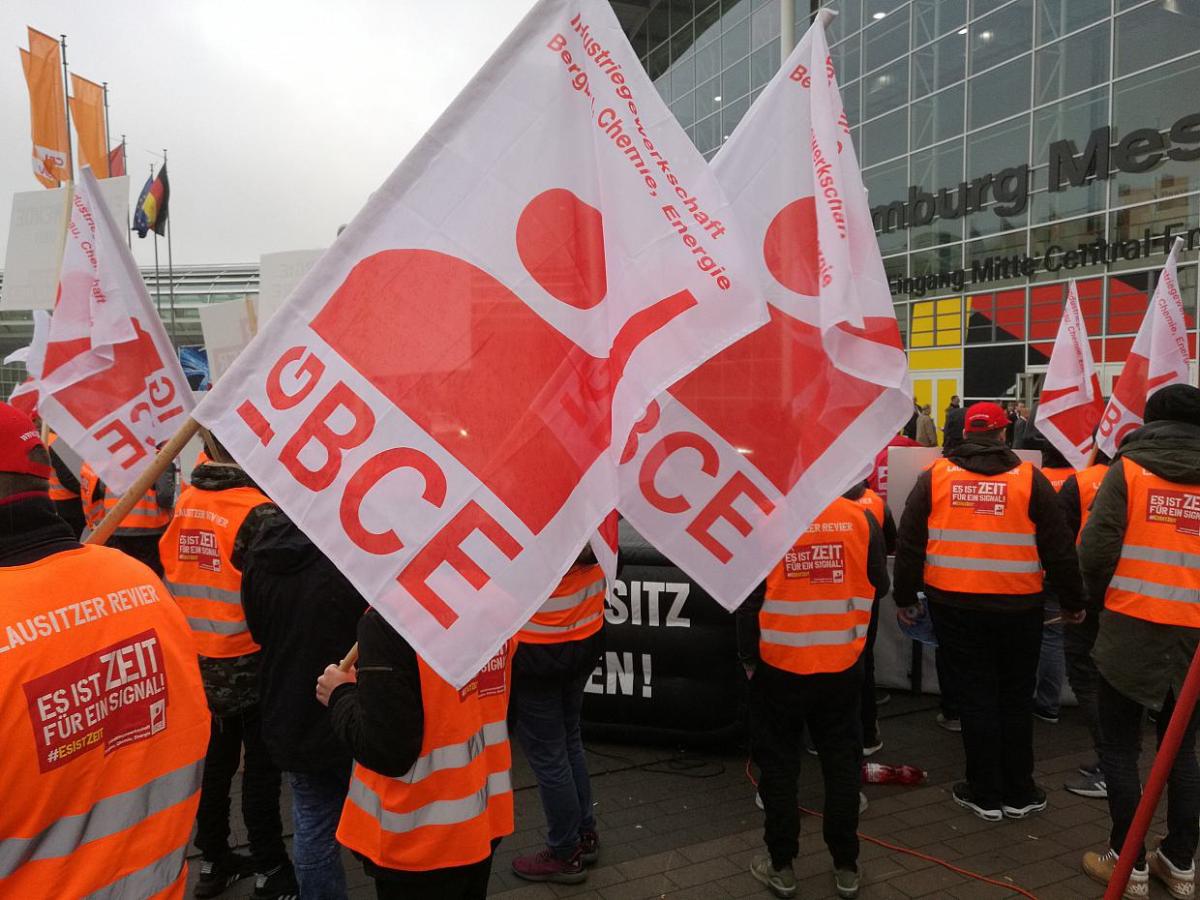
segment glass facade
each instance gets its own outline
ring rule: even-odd
[[[1045,371],[1070,279],[1075,278],[1106,391],[1125,360],[1165,256],[1164,230],[1190,240],[1179,267],[1195,353],[1200,227],[1200,3],[1180,0],[782,0],[794,4],[797,39],[819,5],[838,11],[827,32],[868,193],[902,331],[907,341],[917,397],[942,411],[951,392],[972,400],[1011,396],[1021,373]],[[780,8],[778,0],[646,0],[640,3],[612,0],[646,68],[698,148],[709,158],[780,65]]]
[[[257,264],[235,265],[181,266],[174,271],[173,286],[165,268],[160,268],[160,278],[156,278],[154,268],[142,269],[141,273],[151,299],[155,303],[168,330],[177,346],[203,344],[199,315],[199,306],[258,295],[259,270]],[[0,315],[0,359],[19,348],[28,345],[32,338],[32,314],[27,311],[2,311]],[[27,376],[22,364],[0,365],[0,397],[7,397],[15,385]],[[174,324],[170,313],[172,285],[174,291],[175,309]],[[4,276],[0,271],[0,289]]]

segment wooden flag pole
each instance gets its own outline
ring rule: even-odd
[[[182,451],[190,439],[197,433],[201,426],[195,419],[189,417],[172,438],[165,443],[154,459],[87,539],[86,544],[104,544],[116,529],[119,524]]]

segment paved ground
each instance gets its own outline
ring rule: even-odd
[[[996,898],[1020,896],[1016,891],[971,879],[904,850],[915,851],[1020,888],[1039,898],[1101,897],[1102,889],[1079,872],[1081,852],[1105,844],[1108,824],[1105,803],[1076,797],[1062,790],[1062,783],[1087,756],[1088,737],[1075,710],[1067,710],[1060,725],[1036,724],[1037,773],[1051,800],[1047,811],[1028,820],[986,824],[950,801],[949,788],[961,775],[961,740],[934,725],[935,699],[897,695],[881,712],[885,748],[874,758],[887,763],[911,763],[929,770],[928,784],[917,787],[865,786],[871,805],[861,818],[863,898]],[[750,860],[761,851],[761,815],[746,777],[744,750],[674,752],[670,749],[596,743],[588,748],[602,847],[601,860],[584,885],[569,887],[525,884],[511,874],[512,856],[540,847],[544,823],[532,777],[522,759],[517,765],[516,833],[500,846],[491,881],[491,894],[505,900],[637,900],[641,898],[730,898],[770,895],[747,873]],[[803,899],[834,897],[829,860],[820,836],[819,820],[805,818],[797,870]],[[820,808],[821,790],[817,760],[811,757],[800,783],[803,804]],[[353,898],[372,898],[375,894],[359,863],[347,858]],[[249,897],[251,886],[244,882],[224,896]],[[235,838],[245,841],[239,819],[235,824]],[[1155,884],[1152,897],[1169,896]]]

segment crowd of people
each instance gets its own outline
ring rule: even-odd
[[[117,503],[90,467],[76,475],[25,414],[0,404],[0,555],[9,617],[0,654],[11,778],[36,785],[37,804],[7,804],[0,821],[0,893],[36,897],[38,884],[56,883],[58,896],[181,896],[189,839],[200,853],[194,897],[214,897],[249,876],[257,899],[346,897],[342,847],[360,858],[380,897],[483,897],[497,844],[513,829],[511,726],[536,778],[547,827],[544,847],[511,863],[517,877],[578,885],[602,854],[580,726],[584,686],[603,648],[605,577],[590,549],[583,552],[531,620],[460,690],[443,681],[213,439],[181,489],[169,470],[137,504],[105,547],[79,543]],[[931,619],[944,702],[938,724],[961,733],[966,771],[951,800],[989,823],[1033,815],[1047,807],[1046,791],[1034,781],[1033,717],[1056,721],[1064,680],[1069,682],[1093,738],[1069,790],[1107,800],[1112,823],[1108,845],[1084,856],[1083,871],[1107,884],[1140,798],[1139,757],[1143,714],[1154,710],[1160,740],[1200,637],[1200,389],[1173,384],[1149,398],[1143,426],[1125,437],[1117,457],[1074,472],[1039,433],[1022,407],[952,401],[945,418],[942,456],[919,475],[896,525],[884,501],[888,484],[878,471],[827,507],[737,612],[738,652],[748,682],[751,757],[757,771],[766,853],[753,860],[750,873],[779,898],[798,894],[793,864],[799,849],[798,776],[806,746],[819,756],[825,788],[823,829],[839,897],[858,896],[860,764],[880,747],[872,650],[886,594],[906,627]],[[1168,781],[1168,835],[1139,857],[1125,896],[1146,897],[1152,874],[1177,898],[1193,897],[1200,826],[1200,783],[1194,715]],[[230,846],[231,792],[239,768],[248,854]],[[294,837],[289,858],[279,809],[284,776],[291,788]],[[927,406],[893,445],[921,445],[928,439]],[[1040,448],[1044,466],[1023,462],[1010,447]],[[357,641],[357,665],[333,664]]]

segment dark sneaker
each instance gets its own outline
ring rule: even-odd
[[[794,872],[790,864],[784,869],[774,869],[769,856],[758,856],[752,862],[750,868],[751,875],[766,886],[777,897],[786,899],[795,897],[797,892],[797,884]]]
[[[201,859],[199,866],[199,878],[193,892],[193,896],[200,899],[216,897],[238,881],[254,874],[253,860],[248,855],[231,852],[217,860]]]
[[[537,853],[515,858],[512,862],[513,872],[519,877],[529,881],[548,882],[567,884],[578,884],[586,880],[587,876],[579,850],[568,861],[558,857],[547,847]]]
[[[1081,776],[1094,776],[1103,777],[1103,773],[1098,760],[1092,763],[1079,765],[1077,770]]]
[[[257,875],[255,886],[252,896],[253,900],[299,900],[299,890],[292,866],[289,862]]]
[[[877,706],[885,705],[891,701],[891,694],[885,690],[877,688],[875,692],[875,701]]]
[[[581,861],[585,867],[593,865],[598,861],[599,855],[599,837],[597,832],[593,829],[583,829],[580,833],[580,841],[579,845]]]
[[[1002,811],[1005,817],[1016,819],[1024,818],[1033,813],[1043,811],[1047,805],[1046,792],[1035,786],[1033,795],[1020,802],[1013,804],[1005,803],[1002,807]]]
[[[857,869],[848,869],[834,868],[835,887],[838,897],[844,900],[851,900],[858,897],[860,882],[860,876]]]
[[[956,804],[971,811],[980,818],[992,822],[997,822],[1003,819],[1004,814],[1001,808],[984,807],[974,800],[969,784],[965,782],[959,782],[952,788],[952,796]]]
[[[1095,773],[1077,774],[1066,780],[1064,784],[1065,790],[1076,795],[1096,799],[1102,799],[1107,798],[1107,788],[1103,774],[1096,772]]]
[[[1057,724],[1060,719],[1058,712],[1040,708],[1034,706],[1033,713],[1034,717],[1050,724]]]
[[[883,740],[880,732],[877,728],[872,736],[871,734],[864,743],[863,752],[863,757],[870,757],[882,749],[883,745]]]

